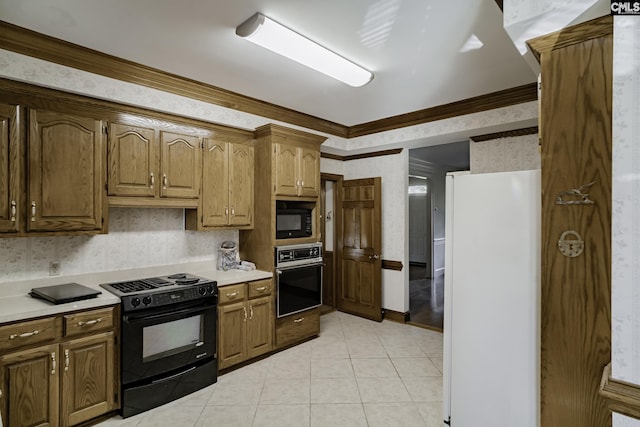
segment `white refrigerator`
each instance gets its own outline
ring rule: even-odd
[[[446,223],[444,351],[443,412],[445,422],[454,427],[539,427],[540,325],[540,170],[484,174],[450,173],[446,179]]]

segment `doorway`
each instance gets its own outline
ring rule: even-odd
[[[323,244],[323,260],[324,264],[323,277],[323,293],[322,297],[323,303],[321,309],[322,314],[333,311],[337,309],[336,293],[335,242],[338,218],[336,214],[339,202],[339,191],[343,179],[342,175],[322,173],[321,178],[320,207],[320,226],[321,240]]]

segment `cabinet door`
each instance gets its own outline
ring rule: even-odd
[[[246,332],[248,312],[245,302],[231,304],[218,306],[218,322],[219,328],[218,341],[218,360],[219,368],[222,369],[243,361],[246,359]]]
[[[0,389],[2,393],[0,400],[0,407],[3,425],[13,427],[33,426],[44,427],[54,427],[58,425],[59,391],[58,392],[60,362],[58,355],[58,345],[54,344],[20,352],[13,353],[0,357]]]
[[[230,144],[229,159],[229,189],[230,213],[229,223],[232,225],[251,225],[253,220],[253,200],[254,178],[254,151],[253,147],[240,144]]]
[[[21,164],[19,133],[19,124],[18,107],[10,105],[0,104],[0,232],[18,232],[20,221],[18,216],[21,212],[17,211],[23,208],[20,197],[20,188],[19,184],[22,171]]]
[[[202,203],[202,220],[203,226],[223,226],[228,225],[229,211],[229,157],[228,155],[230,144],[210,139],[205,140],[205,149],[203,155],[203,180]]]
[[[27,223],[28,231],[38,231],[99,230],[102,228],[104,187],[102,175],[103,155],[103,123],[99,120],[73,115],[47,111],[30,110],[30,118],[28,171],[29,169],[29,197],[27,201],[29,211]]]
[[[299,161],[300,171],[299,175],[300,181],[300,195],[303,196],[315,197],[319,195],[320,177],[320,154],[318,151],[301,148]]]
[[[272,349],[273,323],[272,323],[274,315],[272,307],[272,296],[248,300],[249,317],[247,335],[248,359],[265,353]]]
[[[297,147],[290,146],[282,144],[274,144],[274,161],[275,189],[276,195],[293,196],[298,196],[298,185],[299,179],[297,175]]]
[[[201,177],[201,155],[200,140],[197,136],[179,134],[166,132],[161,132],[161,144],[162,148],[161,157],[161,197],[180,198],[198,198],[199,194]]]
[[[153,197],[157,193],[158,171],[159,164],[157,139],[155,130],[146,128],[124,125],[116,123],[110,123],[108,160],[109,168],[109,179],[108,183],[109,195],[120,196],[140,196]]]
[[[63,427],[77,424],[108,412],[115,408],[114,401],[115,388],[114,383],[115,378],[114,373],[114,337],[113,332],[101,334],[73,340],[61,345],[62,392],[61,423]]]

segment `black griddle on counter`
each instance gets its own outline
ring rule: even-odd
[[[75,283],[68,283],[64,284],[43,287],[33,288],[29,294],[32,297],[45,300],[54,304],[60,304],[94,298],[101,294],[103,292]]]

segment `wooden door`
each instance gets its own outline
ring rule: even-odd
[[[611,17],[605,17],[532,42],[541,54],[542,93],[540,122],[542,163],[541,282],[541,427],[610,426],[612,421],[605,400],[598,392],[604,367],[609,363],[611,355],[611,226],[612,98],[612,30]],[[583,253],[574,257],[564,256],[559,249],[559,243],[565,231],[576,231],[583,241]],[[585,200],[579,193],[587,194]]]
[[[229,196],[230,212],[229,223],[236,226],[251,225],[253,221],[253,200],[254,178],[254,151],[253,147],[241,144],[230,144],[229,157]]]
[[[274,144],[274,157],[275,191],[276,195],[289,196],[297,196],[299,179],[297,175],[298,162],[297,147],[283,144]]]
[[[248,310],[245,302],[231,304],[218,306],[218,322],[219,328],[218,341],[218,360],[219,368],[222,369],[244,361],[247,358],[246,343]]]
[[[27,228],[31,231],[86,230],[98,230],[102,229],[104,188],[103,171],[103,121],[75,115],[39,110],[30,110],[29,148],[28,153],[29,187]]]
[[[206,139],[203,157],[203,180],[202,203],[202,222],[204,227],[226,226],[229,222],[229,152],[231,144],[225,142],[212,139]]]
[[[13,353],[0,357],[0,389],[3,393],[0,402],[3,425],[13,427],[54,427],[58,425],[59,413],[59,370],[61,366],[59,358],[58,345],[54,344],[29,350]]]
[[[20,182],[22,171],[20,149],[20,123],[18,106],[0,104],[0,233],[19,231],[21,222],[20,216],[23,208],[20,189]]]
[[[156,136],[156,131],[152,129],[115,123],[111,123],[109,130],[109,149],[108,153],[109,175],[108,187],[109,195],[120,196],[134,196],[153,197],[158,193],[157,189],[159,181],[158,173],[159,167],[158,144]]]
[[[249,318],[247,332],[247,339],[248,359],[265,353],[272,349],[273,323],[274,313],[272,307],[272,296],[265,297],[248,300],[249,312]]]
[[[165,132],[161,132],[161,186],[160,197],[177,198],[198,198],[199,194],[201,177],[201,156],[200,139],[196,136]]]
[[[114,348],[114,336],[113,331],[101,334],[82,338],[62,344],[60,354],[62,358],[59,365],[61,369],[61,388],[62,392],[61,423],[63,427],[75,425],[115,409],[114,398],[115,390],[114,361],[115,357]]]
[[[341,233],[337,235],[338,249],[338,274],[339,278],[337,303],[339,310],[380,321],[382,320],[381,289],[381,177],[343,181],[341,195]]]
[[[314,197],[318,196],[320,188],[320,153],[316,150],[301,148],[299,150],[299,168],[300,190],[299,195],[307,197]]]

